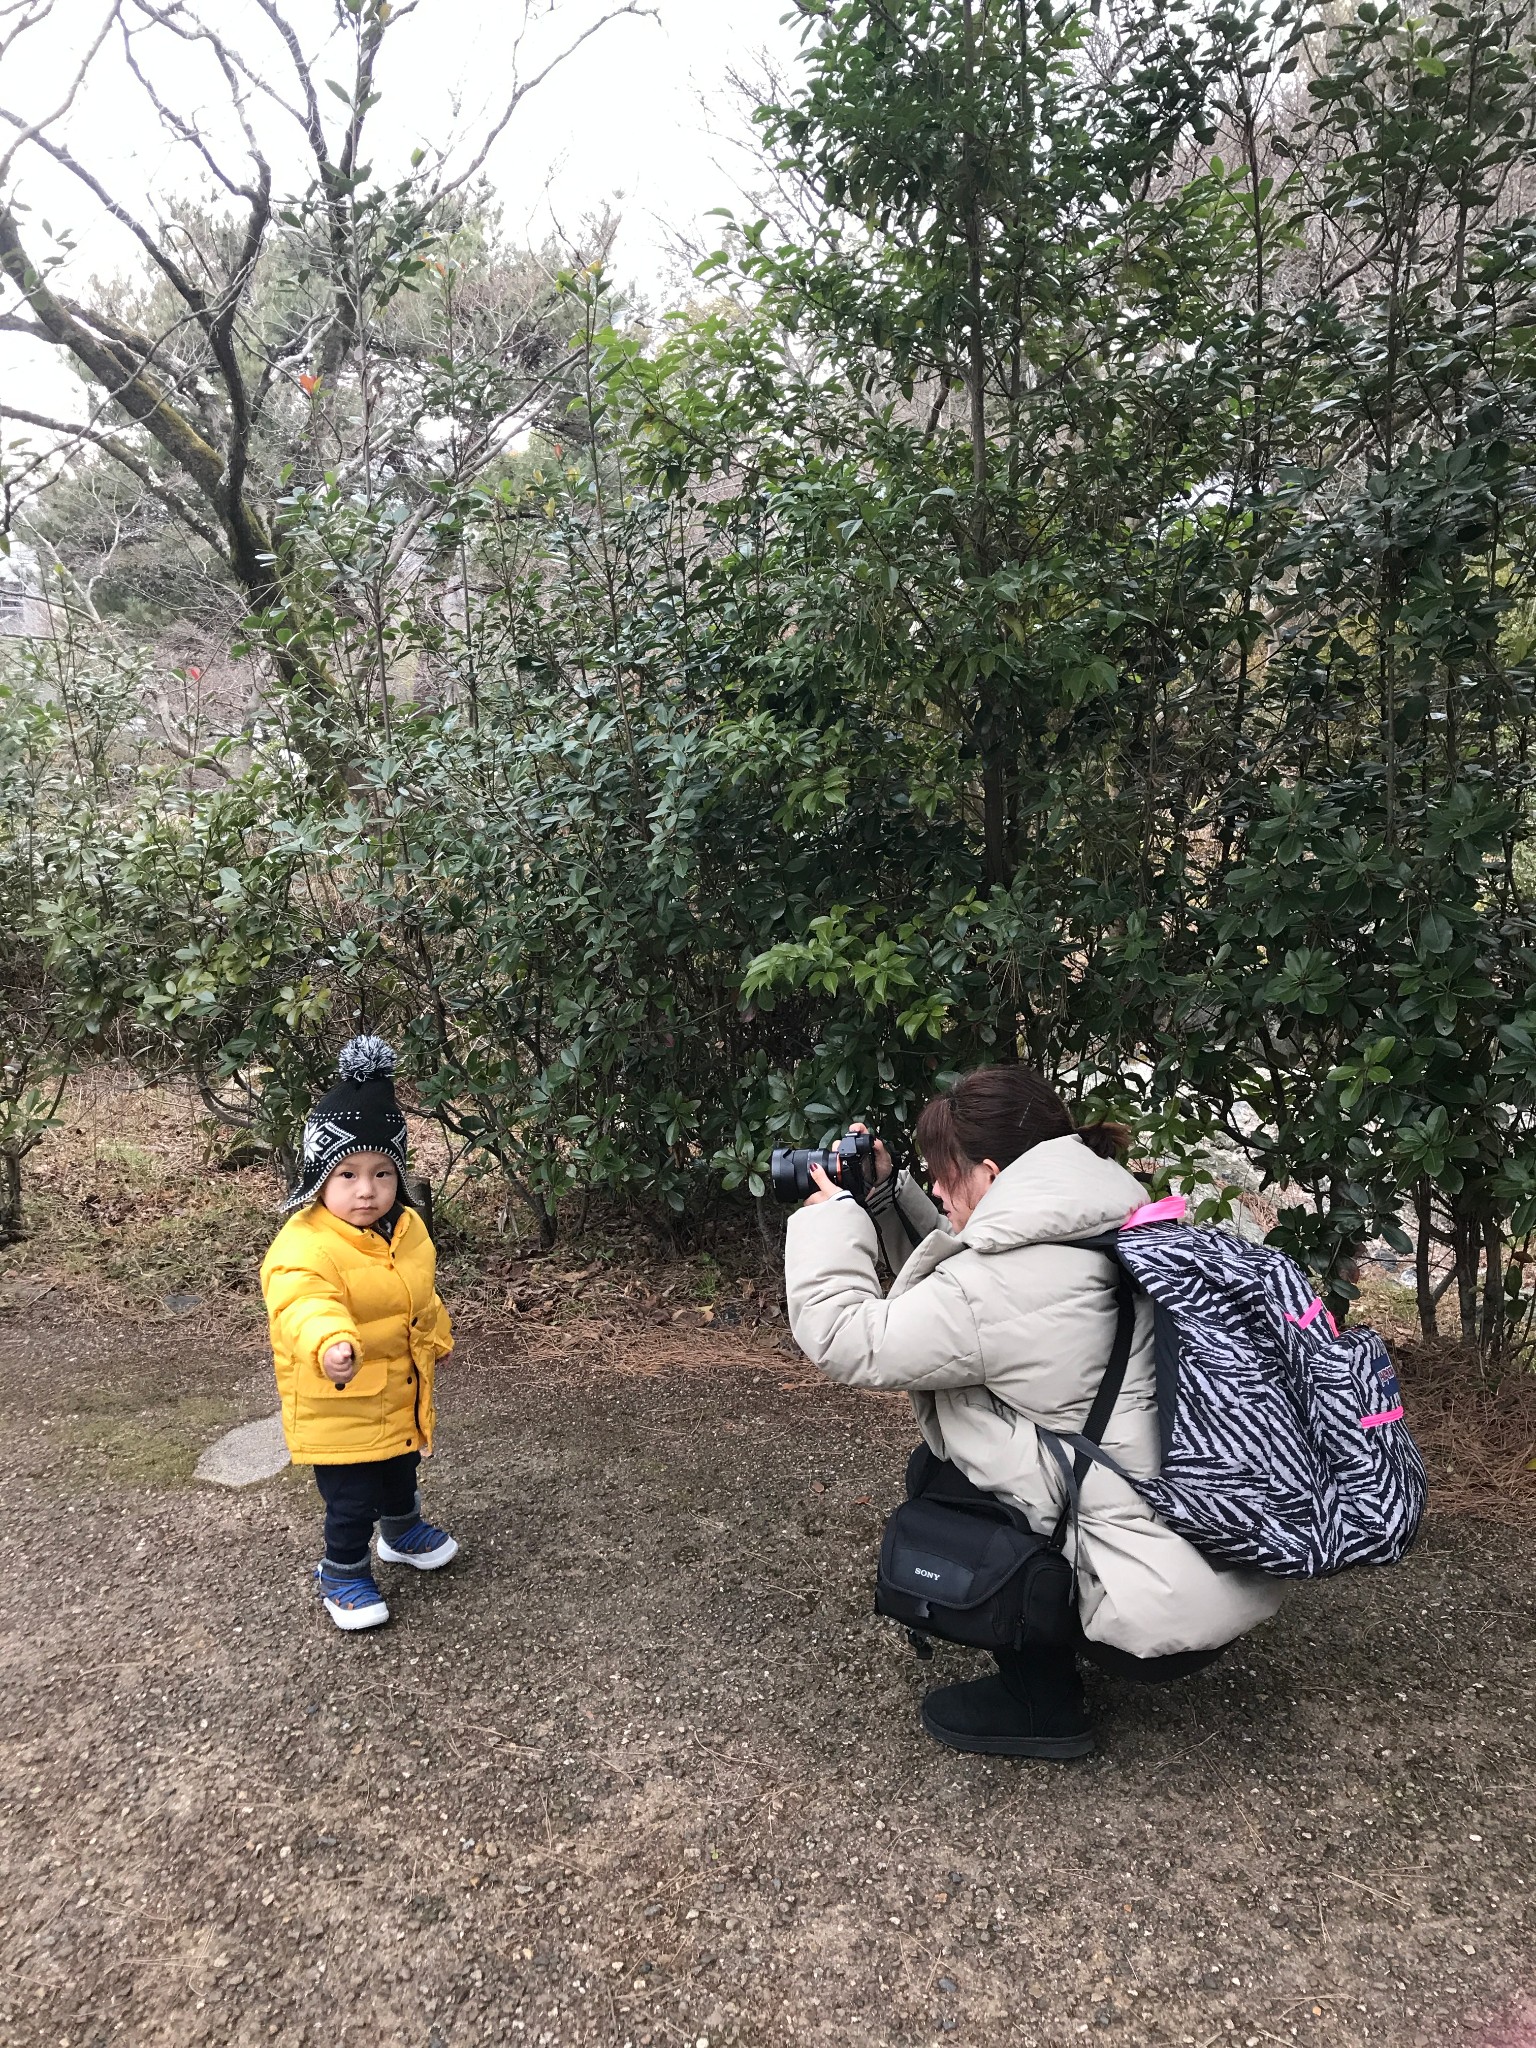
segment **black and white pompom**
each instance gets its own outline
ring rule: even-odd
[[[338,1070],[342,1078],[359,1085],[377,1078],[392,1076],[395,1065],[395,1056],[391,1046],[377,1035],[360,1035],[352,1039],[342,1048],[337,1061]]]

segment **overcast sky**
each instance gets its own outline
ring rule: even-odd
[[[752,174],[748,114],[727,81],[733,72],[759,74],[765,62],[792,69],[801,41],[785,0],[654,0],[653,18],[622,17],[600,30],[521,106],[487,162],[514,238],[537,241],[610,203],[623,217],[615,267],[651,296],[669,284],[668,240],[674,230],[701,231],[709,208],[737,205]],[[516,0],[422,0],[386,39],[380,103],[370,126],[372,164],[381,176],[403,167],[414,145],[473,144],[504,105],[521,9]],[[151,206],[156,192],[198,189],[208,183],[190,150],[167,138],[110,38],[61,132],[108,188],[134,207]],[[0,105],[31,121],[56,104],[107,13],[105,0],[58,0],[47,23],[0,56]],[[30,209],[25,231],[46,249],[40,221],[74,233],[76,275],[119,273],[133,262],[133,246],[94,202],[33,149],[18,159],[9,183]],[[77,386],[46,349],[0,333],[0,401],[75,413]],[[519,64],[528,76],[604,11],[601,0],[537,0]],[[350,53],[334,38],[334,0],[290,0],[286,13],[299,30],[317,80],[349,78]],[[220,79],[169,43],[146,44],[185,104],[218,121],[228,97]],[[254,52],[269,51],[275,77],[281,55],[253,0],[203,0],[220,29]],[[262,129],[279,187],[295,188],[303,172],[281,116]],[[344,122],[345,108],[322,91],[327,112]],[[0,155],[11,137],[0,129]]]

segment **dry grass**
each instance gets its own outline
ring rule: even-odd
[[[1354,1320],[1370,1324],[1388,1341],[1402,1381],[1408,1417],[1429,1472],[1432,1508],[1440,1516],[1469,1516],[1504,1525],[1536,1526],[1536,1371],[1528,1361],[1512,1363],[1499,1375],[1487,1375],[1470,1348],[1449,1337],[1427,1342],[1420,1333],[1414,1292],[1377,1273],[1364,1277]]]
[[[1536,1371],[1515,1366],[1496,1379],[1485,1378],[1471,1354],[1448,1342],[1433,1344],[1414,1338],[1394,1342],[1409,1419],[1430,1473],[1432,1507],[1442,1516],[1472,1516],[1497,1523],[1530,1527],[1536,1518]]]
[[[61,1108],[61,1122],[27,1162],[24,1241],[0,1252],[0,1308],[24,1314],[44,1289],[85,1290],[101,1312],[178,1315],[193,1306],[254,1325],[261,1319],[256,1280],[260,1259],[276,1225],[277,1188],[263,1168],[226,1171],[217,1164],[221,1137],[187,1088],[149,1085],[119,1065],[88,1068],[72,1085]]]

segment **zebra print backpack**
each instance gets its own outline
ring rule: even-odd
[[[1418,1529],[1428,1488],[1423,1462],[1406,1425],[1396,1374],[1380,1337],[1368,1328],[1339,1330],[1298,1267],[1280,1251],[1182,1222],[1184,1199],[1172,1197],[1134,1211],[1114,1238],[1095,1241],[1116,1258],[1154,1305],[1155,1359],[1163,1460],[1157,1480],[1129,1479],[1160,1518],[1215,1562],[1293,1578],[1319,1578],[1359,1565],[1393,1563],[1407,1551]]]

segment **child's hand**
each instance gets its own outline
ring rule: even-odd
[[[321,1357],[321,1368],[337,1387],[345,1386],[355,1375],[357,1370],[357,1360],[352,1343],[343,1340],[330,1345]]]

